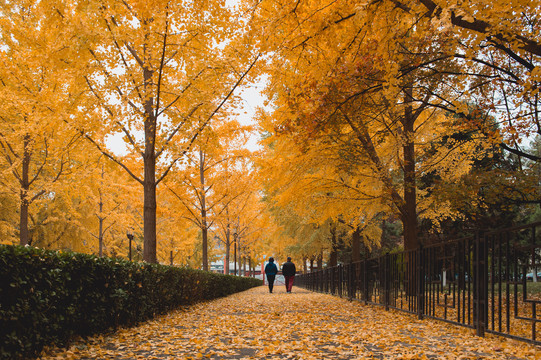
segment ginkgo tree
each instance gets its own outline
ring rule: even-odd
[[[251,162],[251,157],[237,157],[223,163],[222,173],[223,177],[220,186],[223,192],[228,194],[230,200],[220,203],[216,208],[216,219],[214,227],[217,238],[224,247],[225,253],[225,270],[228,274],[232,246],[235,268],[235,273],[237,268],[238,253],[241,241],[245,240],[245,245],[248,246],[247,236],[251,238],[250,242],[256,241],[256,238],[250,237],[261,228],[260,216],[264,210],[260,200],[259,188],[256,175]]]
[[[164,189],[159,193],[161,200],[162,206],[159,207],[157,215],[157,235],[163,240],[157,250],[157,256],[160,263],[188,266],[200,269],[200,265],[196,263],[197,259],[196,254],[198,252],[200,237],[200,229],[192,222],[186,219],[185,213],[179,205],[178,200],[168,189]]]
[[[258,34],[277,34],[261,40],[266,45],[277,52],[269,69],[272,76],[268,92],[276,108],[272,115],[275,125],[272,134],[294,137],[294,141],[312,144],[319,138],[353,145],[362,156],[360,161],[350,161],[348,156],[343,163],[363,168],[364,177],[370,176],[379,183],[376,188],[389,211],[398,215],[403,223],[405,249],[412,249],[418,246],[418,215],[423,212],[428,216],[451,216],[445,205],[434,203],[418,189],[418,175],[434,171],[446,178],[463,174],[468,171],[471,160],[481,153],[472,153],[473,145],[457,142],[434,153],[431,149],[432,143],[454,131],[446,113],[441,110],[444,99],[460,99],[462,74],[467,73],[466,63],[447,53],[456,51],[460,44],[454,35],[439,31],[437,26],[416,13],[406,16],[390,3],[379,6],[377,12],[372,12],[370,7],[360,6],[352,10],[349,1],[318,3],[300,1],[295,3],[263,3],[254,10],[253,24]]]
[[[80,3],[76,16],[69,17],[76,36],[88,39],[87,49],[82,52],[87,63],[81,72],[81,90],[85,96],[80,107],[83,112],[69,119],[69,123],[91,142],[104,154],[119,165],[144,188],[144,261],[156,262],[156,213],[157,205],[156,188],[192,147],[196,139],[231,97],[257,60],[250,47],[237,42],[242,36],[232,8],[223,3],[211,2],[129,1],[110,1]],[[107,149],[104,139],[113,134],[122,134],[130,153],[140,161],[130,165]],[[66,19],[70,9],[57,9]]]
[[[67,127],[61,120],[63,114],[72,108],[77,99],[67,91],[62,75],[66,73],[67,64],[59,59],[69,55],[63,43],[56,40],[65,36],[66,31],[62,26],[62,20],[54,10],[54,2],[30,1],[23,4],[16,2],[1,2],[0,9],[3,18],[0,25],[0,151],[3,171],[1,180],[4,190],[19,197],[19,220],[18,224],[19,242],[23,246],[32,243],[32,230],[29,226],[29,217],[36,208],[31,208],[36,201],[41,200],[47,201],[54,197],[53,188],[61,177],[75,171],[74,169],[83,165],[84,161],[76,147],[80,145],[80,135]]]
[[[375,217],[386,209],[378,182],[371,173],[358,164],[363,155],[354,148],[339,146],[314,139],[309,144],[297,142],[288,136],[271,136],[266,139],[267,148],[264,156],[258,159],[258,164],[261,168],[260,175],[267,196],[266,201],[281,229],[278,233],[289,240],[288,248],[296,255],[314,260],[320,257],[322,252],[332,253],[333,244],[332,229],[343,228],[341,232],[347,234],[347,245],[360,246],[361,237],[368,247],[379,244],[380,230]],[[261,125],[273,126],[272,121],[268,122],[262,119]],[[351,162],[345,162],[344,156]]]
[[[226,229],[233,231],[232,236],[232,241],[234,248],[234,272],[237,273],[237,269],[243,268],[242,263],[246,264],[247,262],[251,263],[251,255],[255,253],[254,247],[260,245],[259,242],[261,234],[268,226],[262,214],[265,210],[264,204],[262,204],[260,196],[257,189],[251,188],[245,188],[238,198],[234,200],[231,207],[233,211],[227,212],[227,218],[223,218],[226,222]],[[226,262],[230,255],[226,254]]]
[[[84,200],[76,211],[80,214],[80,226],[90,235],[88,250],[100,256],[114,254],[127,257],[130,250],[126,248],[127,232],[135,233],[139,223],[136,211],[141,200],[141,191],[133,179],[125,177],[121,169],[114,163],[95,150],[96,156],[93,163],[89,163],[85,171],[80,171],[77,175],[78,181],[76,185],[71,185],[73,197],[78,196]]]
[[[247,139],[246,134],[249,129],[233,120],[207,127],[196,141],[192,150],[186,154],[187,161],[175,173],[172,181],[165,185],[185,211],[184,217],[189,220],[200,229],[202,240],[202,268],[208,271],[208,243],[209,231],[222,212],[229,208],[229,205],[239,194],[223,184],[230,184],[227,168],[238,162],[249,158],[250,153],[245,147]]]
[[[446,55],[459,59],[464,59],[469,71],[459,74],[462,80],[458,88],[462,90],[462,98],[471,102],[475,98],[476,105],[483,111],[496,118],[501,127],[494,131],[482,127],[469,112],[464,102],[460,102],[446,96],[440,105],[448,111],[461,115],[472,127],[486,131],[492,138],[493,143],[505,150],[522,158],[540,162],[539,156],[529,150],[527,141],[522,141],[535,134],[539,134],[541,128],[539,120],[540,104],[538,88],[541,77],[541,41],[539,29],[540,1],[490,1],[460,2],[444,0],[419,0],[415,1],[370,3],[366,9],[373,14],[379,12],[384,3],[393,3],[397,12],[422,19],[437,26],[432,31],[452,34],[456,42]]]

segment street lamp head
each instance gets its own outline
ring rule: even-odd
[[[126,236],[127,234],[127,238],[130,240],[133,240],[134,236],[131,232],[131,231],[128,230]]]

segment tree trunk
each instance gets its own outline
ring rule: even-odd
[[[229,273],[230,252],[230,245],[229,240],[227,240],[226,247],[226,253],[224,263],[224,273],[228,275]]]
[[[234,243],[234,274],[236,277],[237,273],[237,233],[233,234],[234,240],[233,239]]]
[[[333,227],[331,230],[331,250],[329,260],[328,267],[332,267],[337,266],[338,262],[338,252],[337,254],[338,247],[336,235],[336,229]]]
[[[103,226],[104,218],[101,216],[103,212],[103,198],[102,194],[101,189],[97,189],[99,190],[99,213],[98,217],[99,223],[98,235],[99,247],[99,257],[103,257],[103,246],[104,248],[103,239]],[[103,168],[102,170],[102,180],[103,178]]]
[[[200,183],[201,187],[200,191],[201,195],[200,202],[201,200],[201,219],[202,241],[202,265],[204,271],[208,271],[209,267],[208,262],[208,238],[207,219],[206,204],[205,181],[205,158],[202,150],[200,148],[199,152],[200,160],[199,164],[200,166]]]
[[[403,124],[405,142],[403,146],[404,168],[404,206],[401,215],[403,226],[404,248],[406,252],[406,258],[407,266],[411,268],[415,268],[415,257],[413,253],[408,253],[408,251],[415,250],[419,245],[417,232],[418,228],[416,205],[416,180],[415,167],[414,124],[415,120],[412,108],[412,89],[411,85],[407,85],[405,89],[405,104],[406,102]],[[408,274],[406,289],[407,296],[415,296],[417,292],[417,277],[414,272]]]
[[[405,90],[405,100],[406,104],[403,124],[405,143],[403,147],[404,165],[404,210],[402,214],[403,229],[404,235],[404,248],[406,251],[415,249],[419,246],[417,230],[418,226],[417,222],[416,199],[415,149],[414,140],[414,124],[415,120],[412,108],[412,90],[411,86],[407,86]]]
[[[226,248],[226,259],[224,264],[224,268],[225,274],[229,275],[230,271],[230,266],[229,268],[230,262],[231,245],[230,236],[231,236],[230,231],[229,224],[227,224],[226,233],[226,240],[225,244]]]
[[[20,198],[20,245],[30,245],[30,240],[28,224],[28,218],[29,206],[27,196],[27,190],[21,189]]]
[[[351,257],[351,261],[352,263],[359,262],[361,259],[360,253],[361,241],[360,229],[358,226],[355,231],[354,231],[352,235],[352,239],[351,252],[352,250]]]
[[[20,184],[21,188],[20,193],[20,222],[19,226],[20,230],[20,245],[30,245],[30,237],[28,225],[29,207],[30,203],[29,194],[29,186],[30,188],[29,178],[31,155],[29,148],[29,143],[30,139],[27,134],[24,138],[23,143],[24,149],[22,165],[22,172],[20,180]]]
[[[143,182],[144,194],[144,239],[143,260],[150,263],[157,263],[156,249],[157,245],[156,232],[156,212],[157,208],[156,193],[156,156],[155,147],[157,120],[156,114],[154,112],[154,105],[153,98],[150,94],[152,90],[152,76],[153,72],[148,63],[143,69],[143,94],[149,96],[144,103],[144,117],[145,148],[144,157],[144,178]]]
[[[157,263],[156,250],[157,243],[156,238],[156,212],[157,208],[156,195],[156,171],[155,142],[156,120],[152,113],[152,98],[146,104],[150,103],[150,111],[146,108],[145,131],[145,143],[144,170],[144,181],[143,185],[144,189],[144,239],[143,260],[150,263]]]
[[[150,263],[157,263],[156,250],[156,212],[157,208],[156,199],[155,170],[155,164],[153,156],[151,160],[145,159],[144,202],[144,239],[143,260]]]
[[[227,269],[226,274],[229,275],[230,273],[230,265],[231,251],[231,247],[232,243],[231,238],[230,224],[229,213],[228,205],[226,203],[225,208],[226,218],[227,220],[225,232],[226,239],[225,243],[226,249],[226,262],[224,265],[224,270]]]

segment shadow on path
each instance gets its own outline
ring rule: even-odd
[[[495,337],[481,338],[475,336],[471,330],[429,320],[418,321],[415,317],[322,294],[314,293],[294,287],[292,294],[286,294],[284,286],[278,286],[273,294],[269,294],[266,287],[260,287],[219,299],[175,311],[133,328],[120,330],[112,334],[95,337],[74,343],[69,349],[49,350],[50,354],[41,359],[240,359],[488,359],[541,359],[541,349],[524,343]]]

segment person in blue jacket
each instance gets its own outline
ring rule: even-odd
[[[264,271],[267,277],[268,282],[269,292],[272,293],[274,283],[276,274],[278,273],[278,269],[275,263],[274,262],[274,258],[270,256],[268,264],[265,267]]]

